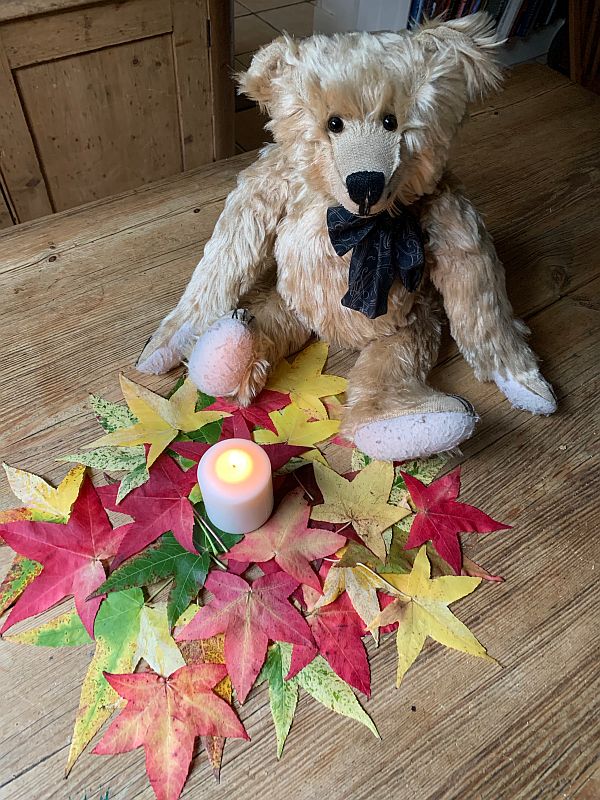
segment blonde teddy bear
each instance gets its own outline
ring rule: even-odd
[[[248,71],[238,76],[241,90],[267,110],[274,140],[239,177],[184,295],[146,346],[137,365],[142,372],[166,372],[193,352],[190,368],[202,390],[213,395],[232,395],[245,405],[263,388],[272,365],[302,347],[313,334],[331,343],[360,352],[350,375],[342,431],[373,458],[399,460],[450,450],[472,435],[478,418],[468,400],[439,392],[427,380],[437,357],[441,327],[438,298],[440,294],[454,341],[480,381],[493,380],[515,408],[546,415],[556,410],[555,394],[538,371],[535,355],[524,341],[527,328],[515,319],[506,293],[504,271],[480,216],[447,169],[450,148],[471,101],[498,87],[501,79],[491,18],[480,13],[457,20],[430,22],[412,32],[350,33],[296,40],[284,35],[257,52]]]

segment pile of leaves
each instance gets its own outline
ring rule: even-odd
[[[349,447],[338,435],[340,399],[347,385],[343,378],[322,374],[329,348],[322,343],[310,345],[291,362],[283,361],[250,408],[199,393],[188,379],[180,380],[168,398],[121,377],[126,406],[91,397],[91,406],[105,434],[82,451],[62,458],[76,464],[55,489],[33,473],[5,466],[6,477],[21,506],[0,513],[0,537],[16,553],[0,588],[0,614],[9,611],[0,633],[14,643],[51,647],[77,647],[95,642],[95,651],[84,679],[66,769],[67,773],[103,724],[118,712],[92,753],[113,755],[144,746],[149,779],[158,800],[176,800],[187,778],[196,738],[200,737],[217,778],[227,737],[248,738],[238,713],[255,685],[267,683],[279,758],[290,731],[300,690],[333,711],[366,726],[377,737],[377,728],[356,695],[370,698],[372,682],[364,639],[395,633],[398,653],[397,686],[419,654],[427,637],[460,651],[488,659],[485,648],[448,607],[474,590],[483,579],[499,580],[461,554],[460,532],[486,533],[508,527],[459,500],[459,469],[432,481],[444,462],[441,457],[397,465],[372,460],[350,448],[351,471],[342,475],[332,469],[322,451],[327,442]],[[274,470],[275,512],[263,527],[242,537],[217,529],[207,517],[196,480],[196,465],[206,449],[222,438],[251,437],[267,451]],[[75,607],[23,632],[6,635],[14,624],[44,612],[72,595]],[[94,468],[95,486],[87,468]]]

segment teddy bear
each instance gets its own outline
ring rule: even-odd
[[[479,381],[494,381],[515,408],[546,416],[556,410],[555,394],[538,369],[536,357],[526,342],[527,327],[515,318],[505,288],[504,271],[481,217],[448,169],[450,148],[466,115],[468,103],[498,88],[502,77],[492,19],[482,12],[452,21],[431,20],[413,31],[314,35],[299,41],[285,34],[257,51],[247,71],[238,75],[239,87],[268,113],[274,142],[263,147],[255,163],[241,173],[181,300],[147,344],[136,366],[144,373],[163,373],[188,358],[191,376],[206,394],[234,396],[240,404],[249,404],[266,383],[271,367],[300,348],[313,336],[360,353],[350,373],[341,430],[363,452],[374,459],[403,460],[451,450],[472,435],[479,417],[467,399],[436,390],[427,380],[439,352],[442,304],[455,342]]]

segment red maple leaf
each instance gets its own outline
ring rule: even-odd
[[[363,622],[353,607],[347,594],[343,592],[333,603],[314,609],[306,616],[317,647],[294,645],[289,673],[285,678],[293,677],[320,653],[328,662],[331,668],[345,681],[370,698],[370,671],[366,651],[362,640],[367,631]]]
[[[321,592],[321,584],[310,564],[311,561],[330,555],[346,544],[346,538],[330,531],[308,527],[311,509],[303,498],[304,491],[300,487],[285,497],[272,517],[259,529],[246,535],[243,540],[234,545],[227,556],[239,561],[263,563],[274,559],[281,569],[302,583],[312,587],[317,591]]]
[[[231,414],[229,425],[237,419],[241,418],[251,425],[269,429],[274,433],[278,432],[269,416],[270,412],[280,409],[290,404],[290,395],[271,390],[264,389],[249,406],[241,406],[232,401],[231,398],[218,397],[213,404],[203,409],[207,411],[211,410],[227,412]]]
[[[163,533],[171,531],[182,547],[192,552],[196,552],[193,542],[193,506],[187,497],[197,480],[196,470],[192,468],[184,472],[173,459],[163,454],[155,461],[150,470],[150,478],[146,483],[135,489],[117,504],[116,497],[118,488],[116,484],[100,487],[98,491],[106,508],[127,514],[134,519],[127,534],[123,539],[112,566],[114,568],[131,556],[139,552],[153,542]]]
[[[187,626],[178,634],[177,639],[181,641],[205,638],[225,632],[225,658],[227,669],[240,702],[244,702],[263,664],[269,640],[286,642],[310,647],[313,643],[309,627],[301,615],[287,600],[298,585],[298,581],[283,572],[278,572],[258,578],[251,584],[235,574],[210,572],[205,585],[214,596],[208,605],[204,606]]]
[[[4,524],[0,529],[7,544],[19,554],[42,564],[43,570],[27,587],[13,608],[0,633],[4,632],[17,622],[46,610],[70,594],[74,596],[76,609],[88,633],[93,637],[94,622],[102,597],[85,600],[88,596],[104,582],[106,574],[102,560],[112,557],[131,526],[126,525],[113,529],[90,478],[86,475],[67,524],[23,520]]]
[[[457,501],[460,489],[460,466],[450,473],[434,481],[428,486],[405,472],[401,473],[417,511],[404,549],[416,548],[430,540],[440,556],[460,575],[462,567],[462,555],[458,533],[463,532],[487,533],[512,527],[497,521],[473,506]]]
[[[103,755],[127,752],[143,745],[146,756],[146,769],[157,800],[177,800],[185,783],[193,753],[195,737],[200,736],[218,736],[248,739],[245,729],[230,706],[213,692],[213,688],[226,676],[225,666],[217,664],[197,664],[182,667],[167,678],[148,672],[133,674],[104,674],[107,681],[127,703],[92,752]]]

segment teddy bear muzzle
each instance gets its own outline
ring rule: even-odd
[[[348,193],[352,201],[358,205],[360,215],[365,216],[369,214],[370,208],[378,202],[382,195],[385,187],[385,176],[383,172],[377,171],[359,171],[348,175],[346,179],[346,185]]]

